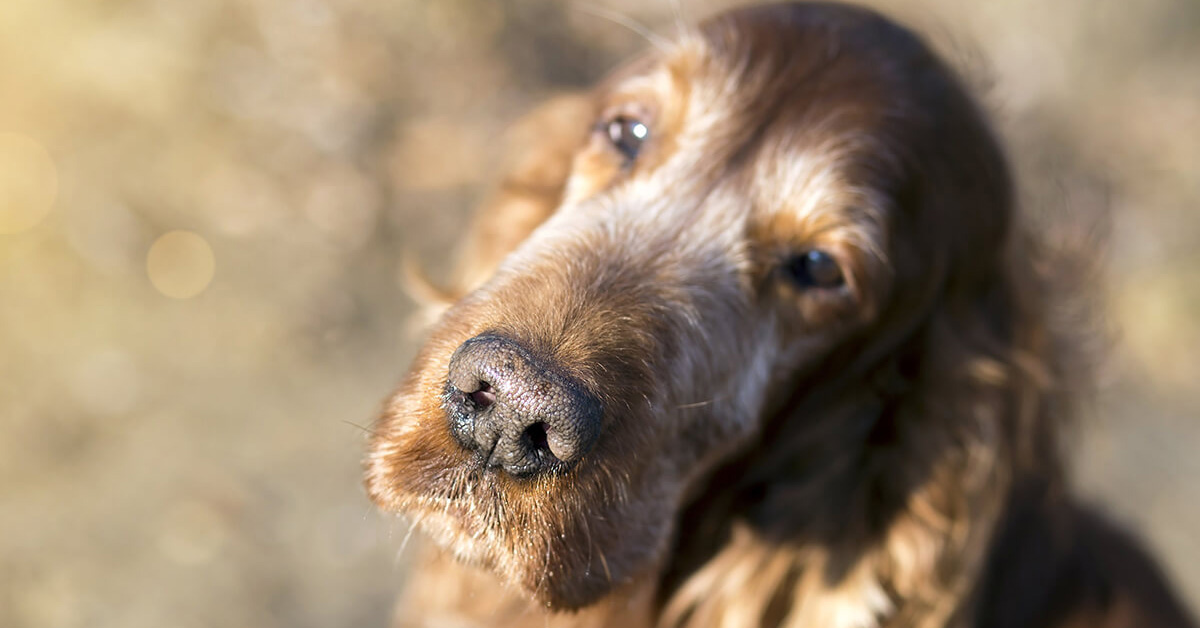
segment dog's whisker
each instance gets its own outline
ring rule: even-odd
[[[548,576],[549,571],[550,549],[549,544],[546,544],[545,555],[542,564],[541,573],[533,592],[535,597],[541,592]]]
[[[661,52],[666,53],[670,51],[672,42],[653,31],[645,25],[625,15],[604,7],[576,2],[571,5],[576,10],[600,18],[605,19],[624,27],[641,36],[649,43]]]
[[[710,405],[715,403],[721,399],[714,398],[708,400],[684,404],[676,406],[676,409],[690,409],[702,407]]]
[[[685,38],[688,32],[687,23],[684,17],[681,4],[681,0],[667,0],[673,15],[677,32],[677,36],[681,39]]]
[[[586,541],[588,549],[588,557],[586,565],[586,570],[589,574],[592,568],[592,564],[594,549],[594,545],[591,532],[590,525],[586,516],[581,517],[583,529],[584,527]]]
[[[606,574],[607,582],[611,585],[613,581],[611,571],[609,567],[608,562],[604,553],[602,549],[599,553],[599,557],[602,565]]]
[[[407,532],[401,543],[396,555],[396,561],[398,564],[405,552],[413,536],[415,531],[423,518],[423,516],[419,516],[412,519]]]
[[[381,434],[375,430],[356,423],[348,420],[342,420],[342,423],[358,429],[364,433],[368,435],[376,438],[380,438]]]

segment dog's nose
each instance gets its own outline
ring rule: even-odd
[[[488,466],[497,467],[514,476],[528,476],[540,473],[564,471],[576,463],[592,448],[599,436],[603,414],[600,401],[579,382],[513,340],[494,334],[483,334],[467,340],[455,352],[450,361],[445,403],[451,431],[457,441],[465,447],[480,454]]]

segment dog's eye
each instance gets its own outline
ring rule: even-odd
[[[618,116],[607,123],[605,131],[611,143],[628,161],[632,161],[637,157],[642,145],[649,135],[649,129],[644,123],[637,119],[625,116]]]
[[[783,267],[783,273],[792,282],[801,288],[808,288],[831,289],[841,287],[844,283],[844,277],[841,269],[835,259],[829,254],[819,250],[813,250],[792,257],[786,261]]]

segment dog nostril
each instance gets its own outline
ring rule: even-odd
[[[548,440],[547,424],[544,422],[537,422],[527,428],[525,432],[525,436],[532,447],[535,451],[551,452]]]
[[[474,404],[476,408],[482,410],[487,408],[494,404],[496,400],[496,395],[492,386],[486,382],[480,382],[481,385],[479,389],[468,394],[471,400]]]

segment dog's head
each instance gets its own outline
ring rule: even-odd
[[[661,565],[681,509],[717,464],[762,435],[765,424],[833,380],[863,375],[917,332],[937,307],[958,307],[947,294],[983,294],[1001,255],[1009,220],[1009,179],[1000,152],[975,107],[943,64],[913,34],[867,10],[827,4],[780,4],[734,11],[710,20],[688,37],[620,71],[595,91],[591,132],[577,148],[555,212],[505,258],[488,281],[453,305],[440,319],[376,427],[367,462],[367,489],[379,506],[411,515],[435,540],[463,560],[487,567],[551,608],[574,609]]]

